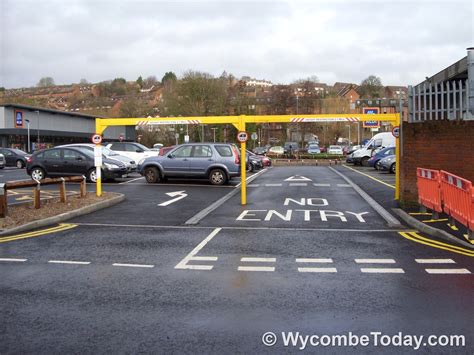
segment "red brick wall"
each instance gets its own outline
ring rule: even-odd
[[[400,166],[401,178],[400,182],[401,190],[401,203],[407,203],[417,202],[416,171],[416,167],[421,167],[447,171],[454,174],[474,182],[474,121],[429,121],[424,123],[403,123],[403,155]]]

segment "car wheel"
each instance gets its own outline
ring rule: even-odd
[[[363,157],[361,160],[361,166],[367,167],[368,165],[368,163],[369,157]]]
[[[226,183],[227,179],[226,175],[224,171],[220,169],[215,169],[211,171],[209,175],[209,180],[211,184],[216,185],[222,185]]]
[[[396,163],[393,163],[390,168],[390,172],[394,174],[396,173]]]
[[[156,183],[160,181],[160,175],[158,169],[155,167],[146,167],[144,171],[144,175],[147,182],[148,183]]]
[[[16,166],[18,169],[22,169],[25,165],[23,161],[21,160],[17,160],[16,162]]]
[[[90,182],[94,182],[93,183],[97,182],[97,176],[96,169],[94,168],[88,171],[86,175],[86,179]]]
[[[38,167],[36,167],[32,169],[31,174],[31,178],[34,180],[43,180],[46,176],[45,172],[42,168]]]
[[[375,163],[374,168],[377,170],[381,170],[380,160],[379,160]]]

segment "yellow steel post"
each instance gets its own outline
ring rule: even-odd
[[[247,196],[246,195],[246,146],[246,142],[242,142],[244,143],[241,143],[241,203],[243,206],[246,205]],[[246,126],[245,121],[243,117],[241,117],[240,120],[239,129],[240,131],[244,131],[246,130]]]
[[[401,161],[400,150],[400,145],[401,137],[399,136],[396,140],[396,171],[395,196],[395,200],[399,200],[400,196],[400,165]],[[395,122],[395,125],[399,127],[399,131],[401,135],[400,124],[400,117],[401,113],[399,113]]]
[[[96,178],[97,176],[96,183],[96,194],[99,198],[102,194],[101,175],[101,168],[102,167],[98,166],[96,168]],[[100,144],[96,144],[96,149],[101,149],[101,145]]]

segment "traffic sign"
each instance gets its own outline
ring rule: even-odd
[[[241,143],[245,143],[248,139],[248,132],[244,131],[239,131],[241,132],[238,132],[237,136],[237,140]]]
[[[96,144],[100,144],[102,141],[102,136],[98,134],[94,134],[91,139],[92,143]]]
[[[256,139],[257,141],[258,136],[256,132],[253,132],[251,135],[251,139],[255,141]]]
[[[380,121],[364,121],[363,124],[363,128],[380,128]]]
[[[363,110],[363,114],[379,114],[380,112],[380,111],[379,107],[364,107]]]
[[[392,129],[392,134],[395,138],[399,138],[400,134],[400,126],[394,126]]]

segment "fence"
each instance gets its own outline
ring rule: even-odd
[[[66,192],[66,183],[73,182],[80,182],[80,196],[83,197],[87,195],[86,180],[85,176],[72,176],[74,177],[56,178],[47,178],[43,180],[28,180],[3,183],[0,184],[0,218],[6,217],[8,213],[8,190],[32,187],[34,188],[33,192],[34,198],[33,200],[34,208],[39,209],[41,206],[41,186],[52,185],[59,185],[59,197],[61,202],[65,203],[67,199]]]
[[[439,171],[429,169],[417,168],[417,176],[418,198],[418,202],[425,207],[437,212],[442,212],[442,205],[440,183],[440,175]]]

